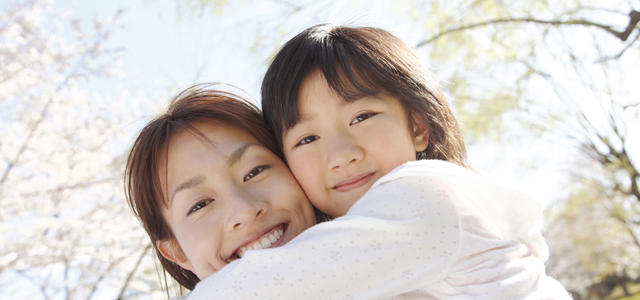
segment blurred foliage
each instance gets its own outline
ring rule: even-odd
[[[499,142],[508,133],[515,144],[532,138],[564,146],[572,155],[566,158],[568,180],[565,186],[568,196],[559,198],[556,204],[550,208],[546,237],[553,253],[548,265],[548,273],[561,280],[568,289],[589,299],[599,299],[612,289],[598,295],[593,287],[610,278],[625,278],[617,284],[624,287],[628,281],[639,276],[640,262],[640,206],[638,153],[633,153],[629,140],[633,124],[639,124],[638,93],[633,91],[635,71],[638,65],[638,43],[640,14],[631,2],[575,1],[552,2],[476,1],[438,3],[433,11],[442,16],[439,25],[424,21],[430,35],[417,45],[431,48],[429,54],[436,69],[455,68],[450,93],[458,102],[460,120],[472,140],[495,136]]]
[[[138,270],[150,245],[143,231],[132,216],[123,199],[121,142],[132,134],[121,125],[131,122],[135,116],[130,106],[137,99],[109,99],[85,88],[89,83],[100,79],[122,76],[116,64],[123,50],[105,45],[111,34],[121,29],[121,10],[86,22],[57,11],[50,1],[32,0],[7,2],[0,14],[0,159],[0,299],[91,299],[111,288],[111,293],[125,295],[145,294],[155,289],[156,276],[130,276]],[[153,268],[152,262],[146,261],[145,265]]]
[[[226,0],[177,0],[177,12],[178,20],[181,20],[186,16],[192,17],[197,16],[202,17],[208,9],[214,16],[220,16],[224,12],[224,8],[227,2]]]

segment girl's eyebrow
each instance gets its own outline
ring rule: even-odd
[[[314,114],[300,114],[298,120],[292,125],[290,129],[301,123],[303,123],[308,122],[313,120],[315,116]]]
[[[206,177],[204,176],[199,176],[192,178],[185,181],[175,188],[172,194],[169,205],[171,208],[173,201],[173,200],[176,194],[177,193],[183,190],[193,188],[199,185],[205,181],[206,181]]]

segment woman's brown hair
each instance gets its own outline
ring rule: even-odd
[[[128,204],[141,223],[150,238],[163,269],[181,285],[191,291],[200,280],[193,272],[184,269],[164,257],[156,246],[157,241],[176,240],[162,214],[162,208],[167,206],[161,185],[158,164],[166,154],[170,139],[177,134],[187,130],[197,135],[202,136],[191,124],[198,121],[211,122],[222,122],[236,126],[250,133],[261,143],[282,159],[282,153],[268,127],[263,120],[259,110],[255,105],[239,96],[219,89],[221,85],[203,84],[188,89],[176,96],[165,113],[151,121],[140,133],[133,145],[127,161],[125,173],[125,192]],[[326,215],[318,214],[316,209],[316,215],[319,222],[326,220]]]
[[[313,72],[320,71],[330,87],[345,101],[353,101],[365,96],[374,96],[382,93],[398,99],[405,109],[411,129],[417,123],[423,124],[429,132],[429,146],[422,152],[417,153],[418,159],[437,159],[451,162],[469,168],[466,153],[466,149],[461,130],[443,93],[433,75],[409,46],[401,40],[385,30],[369,27],[350,27],[321,24],[305,30],[287,42],[279,51],[267,71],[262,84],[262,106],[265,119],[272,129],[281,148],[283,133],[299,121],[298,99],[301,83]]]

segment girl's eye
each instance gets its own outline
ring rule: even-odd
[[[266,165],[264,166],[259,166],[253,169],[248,173],[247,173],[243,179],[243,182],[245,182],[256,176],[262,172],[263,171],[271,167],[272,166]]]
[[[215,200],[211,199],[205,199],[207,200],[202,200],[198,202],[191,208],[187,214],[188,215],[197,211],[203,208]]]
[[[308,136],[299,141],[296,145],[296,146],[305,145],[303,144],[308,144],[320,138],[316,135],[313,136]]]
[[[359,115],[348,125],[353,125],[363,121],[377,114],[378,113],[364,113]]]

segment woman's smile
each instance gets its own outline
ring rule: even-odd
[[[274,227],[273,227],[264,234],[260,235],[256,238],[254,237],[250,238],[248,242],[245,243],[235,251],[233,257],[242,258],[246,251],[251,250],[257,250],[266,249],[279,246],[281,241],[281,237],[284,235],[287,224],[280,224]]]
[[[164,245],[161,250],[182,267],[193,272],[201,279],[219,270],[231,261],[241,258],[248,250],[259,250],[283,245],[315,223],[315,214],[311,204],[284,162],[255,139],[252,135],[236,126],[223,123],[199,122],[191,125],[202,135],[187,131],[177,134],[170,140],[166,160],[160,162],[159,167],[166,178],[161,178],[162,185],[173,195],[172,203],[162,212],[176,238],[179,247]]]

